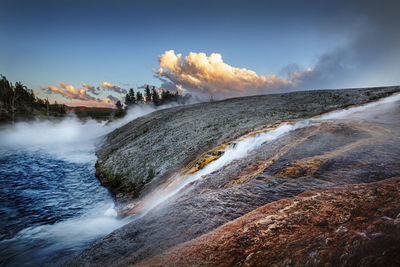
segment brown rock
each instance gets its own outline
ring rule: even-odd
[[[400,225],[396,218],[400,211],[400,178],[393,178],[376,183],[351,185],[303,193],[295,197],[270,203],[191,241],[183,243],[168,250],[162,254],[141,262],[136,266],[155,266],[159,264],[163,266],[330,266],[400,266]]]

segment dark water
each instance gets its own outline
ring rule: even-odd
[[[60,121],[37,121],[26,123],[17,123],[0,129],[0,266],[32,266],[53,265],[61,263],[72,255],[80,251],[89,244],[102,237],[132,220],[132,218],[127,218],[123,220],[117,219],[113,198],[106,188],[102,187],[94,175],[95,171],[94,166],[96,159],[95,152],[95,145],[102,136],[136,118],[154,111],[154,109],[146,106],[139,106],[129,111],[123,119],[107,124],[89,120],[83,123],[72,116]]]
[[[75,253],[80,251],[89,244],[111,232],[128,221],[117,219],[113,198],[106,188],[102,187],[94,175],[95,171],[94,166],[96,159],[94,152],[97,139],[115,127],[106,127],[102,124],[91,121],[83,124],[74,118],[70,118],[58,123],[46,122],[20,123],[0,129],[0,266],[31,266],[54,265],[62,262]]]
[[[15,151],[7,152],[3,150],[0,160],[0,215],[2,219],[0,223],[0,264],[17,266],[28,265],[53,264],[78,251],[97,238],[111,231],[119,225],[120,221],[116,220],[113,208],[113,201],[108,191],[100,185],[94,174],[93,161],[71,162],[59,159],[44,152],[36,151]]]

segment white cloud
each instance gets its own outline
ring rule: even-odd
[[[259,75],[254,71],[243,68],[237,68],[229,65],[223,62],[222,55],[217,53],[212,53],[209,57],[204,53],[197,53],[191,52],[187,57],[182,57],[182,54],[175,54],[174,50],[169,50],[159,57],[160,68],[157,70],[152,69],[163,82],[166,78],[173,83],[179,88],[184,88],[191,91],[222,96],[235,96],[254,94],[294,88],[300,81],[302,73],[293,73],[293,78],[289,79],[281,79],[274,75]]]

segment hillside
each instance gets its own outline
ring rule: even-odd
[[[378,88],[335,90],[323,90],[299,92],[228,99],[223,101],[198,104],[161,110],[139,118],[114,131],[106,137],[97,151],[98,160],[97,173],[101,182],[117,195],[118,199],[134,198],[139,196],[143,190],[150,188],[159,181],[184,167],[203,153],[222,143],[259,128],[274,124],[279,121],[309,117],[333,110],[353,105],[366,103],[399,91],[400,87],[384,87]]]
[[[398,248],[400,247],[400,209],[398,205],[400,178],[394,178],[376,183],[353,185],[308,192],[295,197],[274,202],[261,207],[200,237],[175,247],[134,266],[156,266],[161,263],[165,266],[319,266],[399,266]]]
[[[206,265],[237,266],[262,265],[266,261],[282,266],[288,263],[313,266],[334,260],[339,264],[351,264],[360,260],[371,264],[386,263],[394,266],[400,259],[392,255],[399,247],[399,240],[391,237],[397,235],[399,206],[395,192],[400,190],[398,179],[387,180],[400,176],[400,129],[399,94],[364,106],[352,106],[340,111],[309,119],[281,122],[287,119],[310,116],[332,109],[375,100],[400,90],[394,87],[388,88],[333,91],[300,92],[278,95],[233,99],[159,111],[136,120],[111,133],[99,151],[100,160],[106,150],[111,156],[105,160],[110,166],[130,168],[134,164],[144,164],[134,157],[121,163],[117,158],[123,154],[123,149],[134,148],[136,138],[129,139],[138,129],[138,125],[148,127],[141,140],[154,138],[177,139],[173,146],[163,142],[164,150],[155,151],[144,141],[141,151],[133,152],[146,155],[163,167],[164,172],[146,185],[138,198],[120,204],[120,215],[130,215],[131,222],[98,241],[69,261],[69,265],[98,266],[102,265],[121,266],[136,264],[144,266],[165,265],[169,266]],[[169,157],[177,166],[162,161],[165,154],[173,155],[176,152],[180,157]],[[238,134],[260,127],[264,121],[267,127],[243,136]],[[172,127],[172,123],[187,126],[165,132],[166,126]],[[204,154],[195,150],[185,150],[189,147],[199,146]],[[209,124],[215,131],[208,131],[202,126]],[[130,176],[119,176],[122,184]],[[345,186],[351,184],[374,183],[378,184]],[[266,241],[272,238],[279,240],[271,244]],[[199,115],[190,120],[189,114]],[[380,247],[379,251],[371,251],[375,247]],[[182,114],[176,118],[170,114]],[[212,149],[204,147],[218,145]],[[233,133],[228,137],[225,132]],[[384,252],[389,256],[380,256]]]

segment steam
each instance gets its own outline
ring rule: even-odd
[[[159,63],[159,68],[153,70],[156,76],[162,83],[162,87],[175,89],[178,85],[194,93],[203,93],[224,97],[238,96],[287,91],[334,88],[365,87],[396,85],[400,83],[400,70],[399,66],[400,58],[400,36],[398,32],[400,21],[398,14],[400,6],[400,1],[386,0],[388,1],[333,1],[321,5],[313,2],[300,4],[289,8],[283,4],[268,4],[268,8],[259,9],[270,13],[272,17],[274,12],[283,16],[288,16],[286,21],[296,21],[300,23],[311,20],[311,25],[318,33],[318,37],[322,39],[336,37],[329,49],[318,54],[308,56],[310,63],[300,62],[293,62],[283,67],[279,73],[264,73],[258,74],[253,70],[232,66],[222,60],[222,55],[218,53],[212,53],[208,55],[199,51],[190,52],[187,56],[177,53],[172,50],[166,51],[158,57]],[[276,46],[265,43],[265,51],[257,51],[254,57],[276,53]],[[297,49],[302,37],[296,37],[295,42],[286,49]],[[285,55],[281,56],[285,61]],[[272,11],[275,6],[276,11]],[[265,18],[269,16],[263,14]],[[249,52],[244,50],[244,54]]]
[[[360,117],[360,115],[364,115],[363,117],[369,116],[369,113],[376,113],[380,109],[391,108],[396,102],[400,101],[400,94],[398,93],[392,96],[381,99],[380,100],[363,105],[358,106],[347,109],[344,109],[327,113],[319,117],[317,120],[321,120],[340,119]]]
[[[15,149],[29,151],[40,151],[51,155],[63,160],[80,163],[87,162],[95,162],[95,146],[99,138],[119,127],[137,118],[150,113],[157,109],[148,105],[138,105],[128,111],[127,115],[123,118],[112,122],[108,124],[89,119],[85,122],[80,121],[76,116],[72,115],[60,121],[48,121],[18,122],[0,131],[0,150],[3,153],[12,153]],[[169,104],[161,107],[166,108],[171,107]]]
[[[12,265],[43,265],[40,262],[42,255],[48,255],[51,257],[45,257],[54,260],[61,260],[57,258],[51,258],[55,255],[61,255],[67,251],[72,253],[84,248],[88,243],[109,233],[129,222],[130,218],[121,219],[117,218],[117,214],[112,203],[108,199],[101,203],[94,209],[87,214],[83,216],[70,219],[53,224],[41,225],[27,228],[21,231],[11,239],[1,240],[0,247],[5,255],[11,255],[15,254],[14,249],[18,248],[18,257],[13,260]],[[49,266],[55,264],[54,262],[48,262]],[[24,251],[24,253],[19,252]]]

